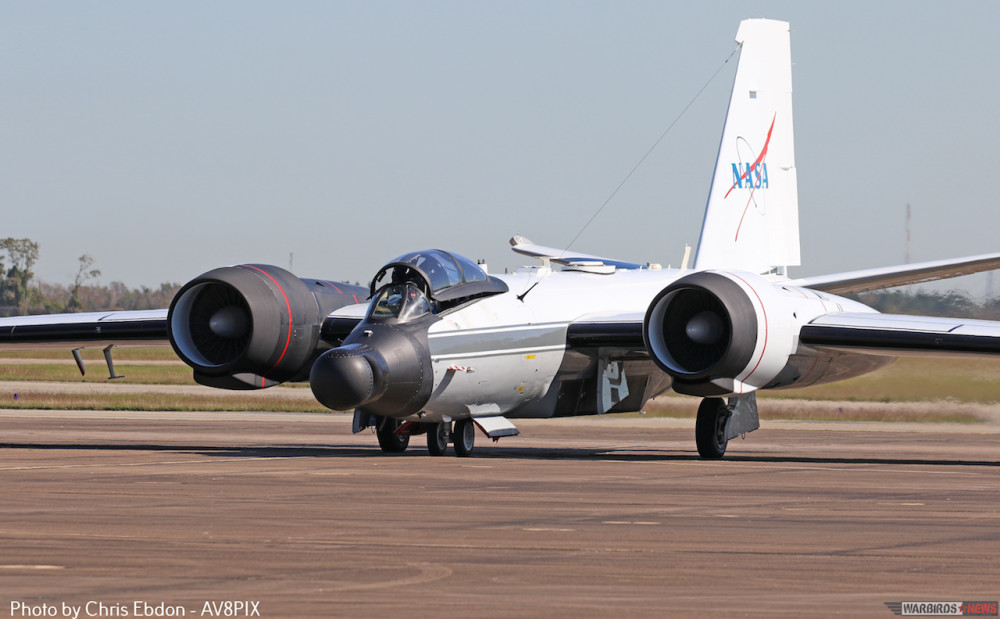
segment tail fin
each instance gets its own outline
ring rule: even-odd
[[[782,21],[752,19],[741,22],[736,39],[742,48],[706,209],[694,268],[734,268],[759,273],[785,273],[785,267],[800,265],[797,186],[793,142],[791,66],[789,24]]]

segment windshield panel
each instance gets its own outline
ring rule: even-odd
[[[378,294],[371,307],[368,318],[376,322],[393,319],[397,319],[402,322],[409,322],[431,312],[431,307],[426,297],[418,287],[411,283],[395,284],[387,286]]]

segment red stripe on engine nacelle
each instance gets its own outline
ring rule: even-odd
[[[240,265],[254,270],[264,275],[272,281],[284,297],[288,314],[288,331],[284,348],[281,354],[273,367],[262,375],[261,388],[264,388],[267,374],[275,370],[281,362],[289,347],[293,325],[293,319],[289,300],[287,295],[277,280],[265,271],[252,265]]]

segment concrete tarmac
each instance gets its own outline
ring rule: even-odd
[[[0,411],[0,616],[80,610],[79,616],[197,616],[325,617],[834,616],[893,617],[885,602],[1000,600],[996,563],[1000,548],[1000,434],[969,426],[772,423],[731,446],[725,461],[700,461],[693,446],[693,420],[593,419],[518,423],[523,435],[490,445],[481,435],[473,458],[429,457],[421,437],[414,437],[409,451],[399,456],[382,456],[371,434],[351,435],[347,416],[255,413],[139,413]]]

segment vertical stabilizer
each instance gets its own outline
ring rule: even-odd
[[[736,39],[741,46],[740,57],[707,204],[694,268],[729,268],[761,273],[775,272],[784,273],[786,267],[800,264],[797,187],[793,140],[791,64],[789,26],[787,22],[763,19],[751,19],[741,22]]]

